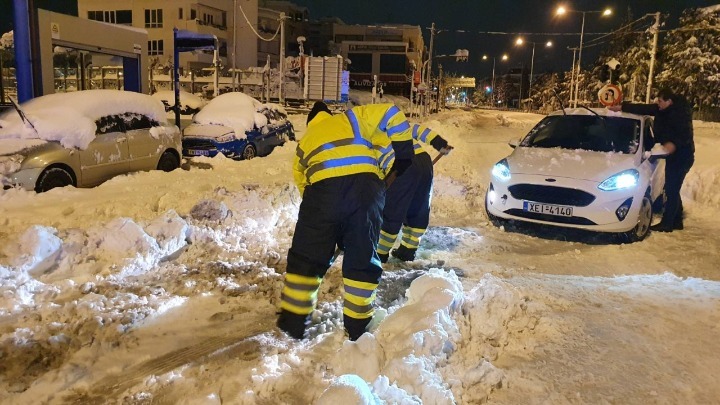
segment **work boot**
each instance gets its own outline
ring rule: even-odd
[[[676,220],[673,225],[673,229],[676,230],[682,230],[684,229],[683,220],[679,220],[679,221]]]
[[[388,253],[382,254],[378,253],[379,258],[381,263],[387,263],[387,262],[389,258],[389,254]]]
[[[393,249],[391,253],[393,257],[397,258],[401,261],[415,261],[415,254],[417,249],[411,249],[401,244],[397,249]]]
[[[295,339],[302,339],[304,336],[306,326],[309,320],[309,315],[296,314],[281,308],[281,312],[278,318],[277,323],[278,328],[282,330]]]
[[[659,223],[650,227],[651,232],[652,231],[659,232],[672,232],[673,230],[673,226],[668,225],[662,222]]]
[[[347,315],[343,315],[344,321],[344,326],[346,331],[348,332],[349,338],[351,341],[355,341],[366,332],[367,327],[373,318],[358,319],[350,317]]]

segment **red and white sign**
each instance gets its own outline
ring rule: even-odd
[[[619,104],[622,102],[622,91],[617,85],[611,84],[607,84],[602,87],[598,93],[598,96],[600,103],[607,107]]]

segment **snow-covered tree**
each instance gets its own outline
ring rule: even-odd
[[[671,31],[667,34],[662,51],[663,57],[665,61],[664,68],[657,76],[658,87],[668,87],[683,95],[699,109],[706,107],[720,107],[720,5],[703,8],[696,8],[685,10],[680,18],[679,28]]]
[[[4,33],[0,38],[0,49],[9,49],[14,47],[14,36],[13,31],[11,31]]]

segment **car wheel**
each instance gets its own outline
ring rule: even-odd
[[[157,170],[161,170],[165,172],[169,172],[177,169],[180,165],[179,159],[173,152],[169,151],[165,151],[160,158],[157,166]]]
[[[625,239],[631,242],[635,242],[643,240],[649,233],[653,213],[652,204],[649,197],[645,196],[643,198],[639,213],[638,214],[638,220],[636,226],[631,230],[625,234]]]
[[[253,158],[257,156],[257,153],[255,147],[251,144],[247,144],[249,145],[246,145],[242,152],[241,157],[244,160],[248,160]]]
[[[50,167],[43,171],[38,178],[35,189],[36,193],[45,192],[57,187],[64,187],[70,185],[75,185],[73,175],[66,169],[59,167]]]

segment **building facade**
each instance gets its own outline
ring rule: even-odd
[[[143,50],[150,56],[151,64],[172,65],[173,53],[173,28],[214,35],[218,38],[221,63],[224,68],[232,68],[234,56],[236,68],[242,69],[257,65],[257,37],[244,17],[254,25],[258,20],[258,0],[129,0],[120,2],[116,0],[78,0],[78,17],[115,24],[126,25],[147,30],[148,36],[147,48]],[[213,62],[213,53],[184,52],[180,54],[180,69],[198,70],[211,66]]]
[[[422,65],[424,46],[421,28],[417,26],[406,25],[392,26],[357,25],[333,24],[333,50],[350,61],[348,67],[350,74],[350,87],[360,89],[367,89],[372,87],[376,76],[385,93],[400,94],[410,94],[410,80],[414,65],[418,71]]]

